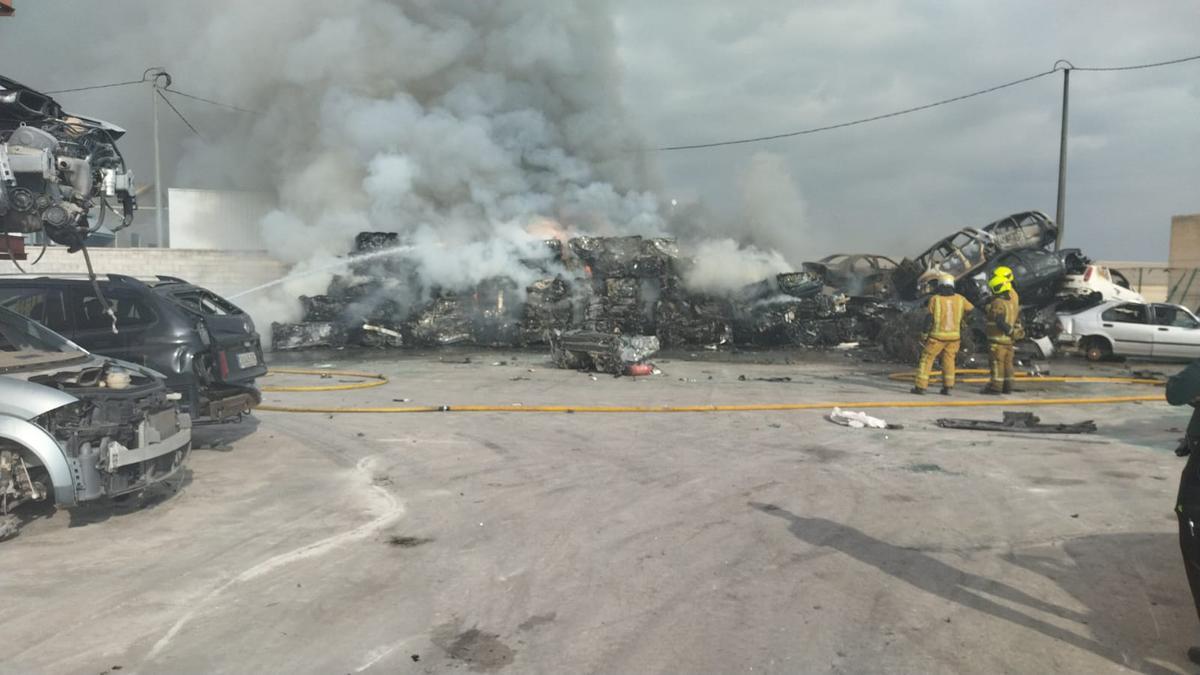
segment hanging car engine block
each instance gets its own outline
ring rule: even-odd
[[[125,133],[123,129],[101,121],[65,113],[54,99],[0,76],[0,232],[19,233],[44,232],[51,241],[77,249],[91,231],[103,224],[108,211],[119,212],[121,223],[110,228],[115,231],[131,224],[136,205],[133,187],[133,176],[116,146],[116,140]]]

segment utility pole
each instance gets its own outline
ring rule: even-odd
[[[149,81],[151,85],[153,117],[155,179],[155,216],[157,239],[157,247],[166,248],[166,236],[163,218],[163,210],[161,168],[159,133],[159,112],[158,100],[160,96],[160,79],[165,81],[164,87],[169,87],[172,81],[170,76],[162,67],[155,67],[144,70],[143,81]]]
[[[1055,220],[1057,227],[1055,250],[1061,250],[1065,228],[1065,201],[1068,122],[1069,82],[1070,71],[1074,67],[1068,61],[1060,61],[1055,64],[1056,69],[1060,63],[1066,64],[1064,68],[1061,128],[1056,215]]]

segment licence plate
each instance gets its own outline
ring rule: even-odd
[[[252,352],[245,352],[237,354],[237,362],[240,369],[250,368],[258,365],[258,361],[256,353]]]

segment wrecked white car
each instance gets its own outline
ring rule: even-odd
[[[23,504],[52,498],[57,507],[72,507],[88,501],[139,491],[177,475],[191,450],[191,418],[177,410],[176,395],[169,394],[160,375],[133,364],[94,356],[56,333],[12,311],[0,307],[0,540],[15,533],[20,521],[13,511]]]
[[[1149,357],[1154,359],[1191,360],[1200,358],[1200,320],[1186,307],[1174,304],[1109,301],[1075,312],[1063,312],[1057,315],[1061,329],[1059,342],[1077,347],[1090,361],[1098,361],[1117,356]]]
[[[1082,274],[1074,274],[1064,277],[1061,284],[1060,295],[1066,297],[1079,297],[1092,296],[1093,294],[1105,301],[1118,301],[1134,303],[1146,303],[1145,298],[1138,292],[1132,289],[1131,285],[1122,273],[1102,265],[1088,264]]]

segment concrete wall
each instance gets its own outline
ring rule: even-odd
[[[288,271],[288,266],[259,251],[232,251],[138,248],[90,248],[89,252],[97,274],[116,273],[137,276],[165,275],[178,277],[222,294],[232,294],[284,276]],[[38,265],[29,267],[41,249],[28,250],[29,260],[21,265],[30,273],[86,273],[86,267],[82,253],[69,254],[63,247],[50,247]],[[17,272],[10,262],[0,260],[0,272]]]
[[[1134,290],[1138,291],[1150,302],[1162,302],[1166,300],[1169,290],[1169,271],[1167,263],[1140,261],[1096,261],[1096,264],[1103,265],[1123,273],[1129,280]]]
[[[1200,273],[1195,272],[1200,266],[1200,214],[1172,216],[1169,254],[1170,280],[1171,288],[1179,288],[1175,295],[1182,296],[1171,299],[1193,308],[1200,304]]]

